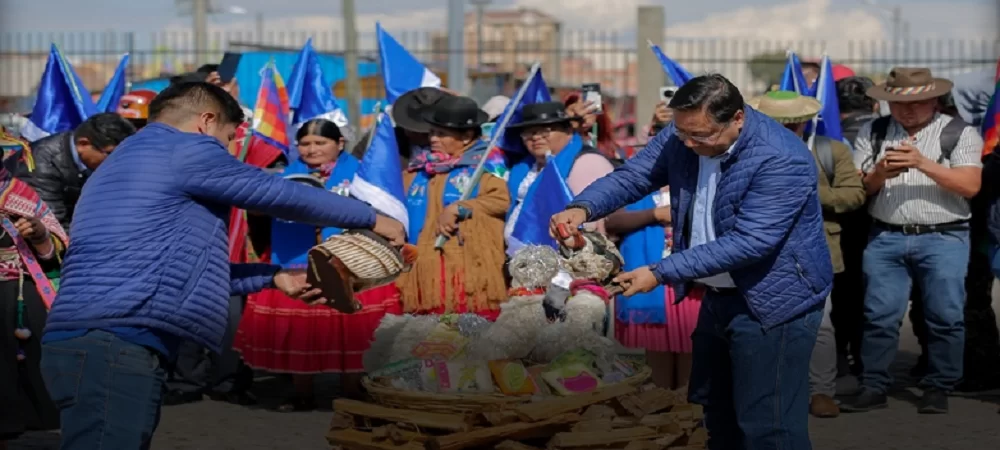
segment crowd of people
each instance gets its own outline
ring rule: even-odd
[[[710,449],[779,447],[809,449],[808,414],[822,418],[886,407],[901,324],[908,309],[924,351],[914,372],[924,390],[919,413],[947,413],[949,392],[995,388],[1000,382],[1000,344],[990,298],[993,276],[985,210],[984,157],[971,94],[952,95],[953,83],[920,68],[895,67],[883,83],[841,72],[837,84],[844,141],[812,135],[810,124],[822,108],[817,99],[777,90],[749,100],[722,75],[697,76],[656,107],[646,147],[633,155],[614,143],[605,105],[592,105],[575,93],[562,101],[528,104],[505,132],[519,137],[526,153],[507,153],[508,177],[486,174],[467,200],[461,191],[488,149],[483,126],[495,122],[510,100],[500,96],[483,105],[446,89],[420,87],[398,98],[391,111],[403,172],[409,228],[350,196],[364,147],[348,148],[344,131],[328,119],[311,119],[294,133],[298,157],[290,158],[249,132],[247,108],[239,105],[237,81],[223,83],[212,65],[176,78],[162,93],[126,95],[121,112],[96,114],[74,130],[29,143],[6,137],[21,148],[6,155],[0,173],[3,233],[0,237],[0,310],[6,337],[0,343],[0,444],[28,430],[61,430],[62,449],[149,448],[161,407],[210,399],[252,406],[253,369],[288,375],[293,394],[275,408],[282,413],[315,409],[314,375],[340,373],[341,396],[364,398],[362,354],[386,314],[474,313],[493,320],[509,295],[505,263],[519,243],[513,225],[532,200],[543,168],[554,163],[574,198],[551,222],[601,231],[618,243],[627,269],[616,280],[626,291],[614,304],[614,336],[623,346],[644,350],[655,385],[688,391],[691,400],[704,406]],[[391,284],[357,294],[363,309],[351,315],[335,311],[304,278],[308,249],[345,229],[371,229],[394,244],[411,243],[418,249],[413,268]],[[837,379],[856,376],[858,392],[837,392]],[[314,178],[323,190],[292,181],[297,177]],[[818,67],[806,65],[807,82],[815,82]],[[440,251],[434,244],[439,236],[449,237]]]

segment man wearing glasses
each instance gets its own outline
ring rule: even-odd
[[[739,90],[722,75],[707,75],[692,79],[679,89],[669,104],[675,119],[623,167],[590,185],[562,212],[552,217],[552,229],[563,223],[574,227],[601,218],[669,184],[675,220],[672,254],[655,264],[619,275],[616,280],[626,288],[625,296],[647,292],[660,284],[672,284],[679,299],[698,285],[706,290],[693,340],[694,357],[689,396],[691,401],[703,405],[710,436],[708,449],[757,448],[786,448],[809,450],[808,419],[809,395],[808,366],[833,274],[817,191],[818,171],[813,157],[803,141],[775,121],[745,105]]]

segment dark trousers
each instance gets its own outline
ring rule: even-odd
[[[234,339],[241,318],[245,298],[237,296],[230,297],[228,326],[222,342],[222,354],[216,354],[199,345],[189,341],[182,343],[178,350],[177,360],[173,367],[167,382],[167,389],[173,392],[230,393],[246,392],[251,386],[253,379],[252,370],[243,363],[240,354],[232,348]]]
[[[992,290],[994,278],[989,257],[981,252],[974,249],[971,254],[968,266],[968,273],[965,280],[966,300],[964,311],[966,338],[964,349],[964,383],[971,387],[975,385],[996,383],[996,378],[1000,376],[1000,332],[998,332],[996,315],[992,308]],[[927,326],[925,321],[922,297],[919,287],[915,285],[911,294],[913,305],[908,316],[913,326],[913,331],[920,343],[923,356],[928,354]]]
[[[842,226],[841,241],[841,248],[844,264],[844,272],[835,275],[833,291],[831,295],[832,308],[831,319],[835,332],[839,361],[846,361],[848,356],[852,357],[854,365],[853,370],[856,375],[861,373],[861,350],[864,320],[865,279],[862,268],[863,254],[868,242],[871,219],[863,208],[856,211],[845,214],[840,222]]]
[[[766,330],[754,317],[744,299],[739,296],[709,293],[703,299],[696,328],[693,334],[693,364],[689,394],[690,402],[704,405],[705,425],[709,432],[708,450],[780,449],[811,450],[808,429],[809,385],[809,363],[823,315],[823,303],[779,326]]]
[[[60,410],[61,426],[61,450],[100,450],[149,449],[160,418],[160,410],[166,376],[161,355],[144,347],[122,340],[106,331],[91,331],[80,337],[44,344],[41,368],[45,383],[53,401]]]

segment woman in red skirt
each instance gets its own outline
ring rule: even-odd
[[[393,284],[363,292],[356,297],[364,307],[354,314],[343,314],[326,306],[310,306],[286,296],[278,290],[270,289],[249,297],[234,345],[249,366],[271,372],[292,374],[295,394],[277,408],[280,412],[313,410],[316,405],[313,395],[313,375],[321,373],[341,373],[341,392],[345,397],[361,397],[362,355],[368,349],[375,330],[385,314],[400,314],[401,308],[399,292]],[[343,151],[344,141],[340,129],[332,122],[317,118],[303,125],[296,135],[300,158],[288,166],[282,174],[287,178],[314,177],[329,190],[342,195],[348,195],[351,181],[360,163],[355,157]],[[272,222],[270,262],[286,267],[306,267],[306,254],[317,242],[339,233],[341,229],[327,228],[320,230],[308,225],[276,220]]]
[[[692,361],[692,343],[691,336],[695,328],[701,303],[702,292],[693,292],[678,304],[671,286],[660,286],[650,292],[616,299],[616,314],[615,337],[624,347],[646,349],[646,360],[652,371],[652,379],[657,386],[669,389],[685,389],[689,383]],[[661,192],[656,193],[607,218],[605,226],[609,233],[621,236],[620,249],[625,260],[626,270],[650,265],[669,255],[672,244],[669,192],[665,187]]]

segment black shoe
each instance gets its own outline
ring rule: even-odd
[[[918,409],[918,413],[923,414],[946,414],[948,411],[948,397],[945,391],[935,388],[927,388],[924,392]]]
[[[916,378],[920,378],[927,374],[928,366],[928,358],[925,354],[921,354],[918,359],[918,361],[914,367],[909,372],[910,376]]]
[[[214,401],[223,402],[241,406],[252,406],[257,404],[257,398],[252,394],[248,392],[234,392],[220,393],[214,392],[209,394],[209,398]]]
[[[863,389],[859,395],[841,402],[840,407],[841,411],[845,413],[867,412],[878,409],[883,409],[888,407],[887,398],[886,394],[880,394],[868,389]]]
[[[167,406],[172,406],[193,403],[201,401],[203,397],[202,393],[194,392],[170,391],[164,395],[163,404]]]

